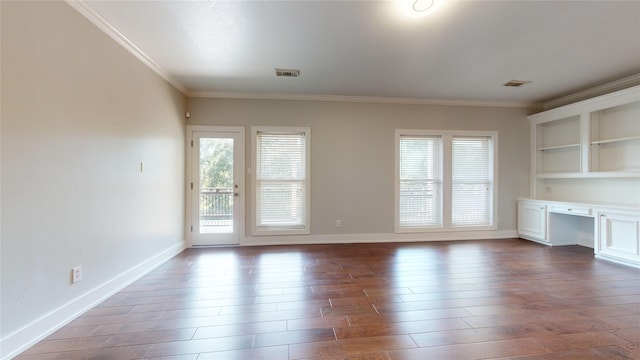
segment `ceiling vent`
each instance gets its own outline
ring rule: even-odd
[[[521,87],[532,82],[532,81],[513,80],[512,80],[504,84],[503,85],[503,86],[508,87]]]
[[[300,75],[300,70],[296,69],[289,69],[275,68],[276,76],[281,77],[299,77]]]

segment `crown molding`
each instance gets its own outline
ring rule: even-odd
[[[542,103],[544,110],[547,110],[580,101],[607,94],[616,91],[621,90],[635,86],[640,85],[640,73],[629,76],[587,89],[565,96]]]
[[[210,98],[233,99],[281,100],[314,101],[348,102],[361,103],[409,104],[416,105],[464,106],[485,107],[531,108],[540,108],[542,104],[531,102],[508,102],[486,101],[458,100],[436,99],[410,98],[381,97],[359,96],[327,95],[303,94],[279,93],[246,93],[224,92],[188,92],[186,95],[193,98]]]
[[[533,123],[540,123],[576,115],[582,113],[596,111],[626,104],[639,101],[640,99],[640,84],[615,91],[609,92],[605,94],[589,98],[547,110],[528,116],[529,120]]]
[[[139,48],[123,34],[120,32],[97,12],[89,6],[85,0],[66,0],[64,1],[114,40],[161,77],[183,94],[187,94],[187,89],[168,72],[143,51]]]

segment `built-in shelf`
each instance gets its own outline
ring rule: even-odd
[[[564,106],[529,116],[531,127],[531,167],[532,179],[610,178],[640,178],[640,113],[640,85],[595,98]],[[536,194],[536,189],[532,187],[532,196]]]
[[[620,178],[636,178],[640,177],[640,169],[626,169],[622,171],[606,171],[582,173],[548,173],[536,174],[535,177],[537,179],[574,179],[578,178],[593,179]]]
[[[529,116],[531,135],[531,199],[518,199],[518,232],[520,237],[552,246],[575,244],[592,247],[596,257],[640,268],[640,85],[553,109]]]
[[[612,139],[602,140],[592,141],[591,144],[594,145],[610,143],[623,142],[627,141],[640,140],[640,136],[630,136],[632,137],[627,137]]]
[[[540,151],[546,151],[562,149],[575,148],[579,148],[581,144],[577,143],[578,144],[572,144],[560,145],[543,147],[538,149]]]

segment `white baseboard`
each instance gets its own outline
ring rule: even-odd
[[[249,236],[244,238],[239,245],[246,246],[275,245],[320,244],[372,243],[416,242],[437,241],[468,240],[493,239],[515,238],[518,237],[516,230],[490,230],[486,231],[443,232],[423,233],[384,233],[362,234],[336,234],[314,235],[269,236]]]
[[[595,257],[602,260],[607,261],[640,269],[640,264],[636,261],[624,259],[625,258],[616,257],[608,256],[610,255],[599,253],[601,254],[596,254]]]
[[[132,283],[185,249],[185,242],[180,242],[175,244],[128,270],[54,310],[18,330],[0,339],[0,359],[7,360],[16,356],[82,314]]]
[[[525,234],[519,234],[516,236],[522,239],[527,240],[541,244],[547,246],[551,246],[551,244],[549,242],[542,240],[537,239],[533,237],[529,236]]]

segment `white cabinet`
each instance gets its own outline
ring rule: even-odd
[[[520,198],[518,202],[518,233],[521,238],[534,241],[551,246],[578,245],[594,247],[594,226],[593,207],[588,204],[582,204]]]
[[[579,245],[594,248],[595,257],[640,268],[640,206],[632,206],[608,204],[594,204],[518,198],[518,235],[522,238],[550,246]]]
[[[550,205],[550,212],[555,213],[559,213],[571,215],[584,216],[592,216],[592,209],[587,206],[571,204],[563,203],[558,204],[554,204]]]
[[[633,266],[640,268],[640,85],[527,116],[531,131],[531,183],[530,198],[518,198],[518,233],[520,237],[551,246],[564,245],[578,245],[593,247],[596,257]]]
[[[633,266],[640,267],[640,211],[623,210],[613,210],[603,209],[598,212],[598,236],[595,251],[596,257],[605,259]]]
[[[538,201],[520,200],[518,202],[518,233],[520,237],[531,240],[547,242],[546,231],[547,227],[546,222],[547,215],[546,210],[546,205]]]

